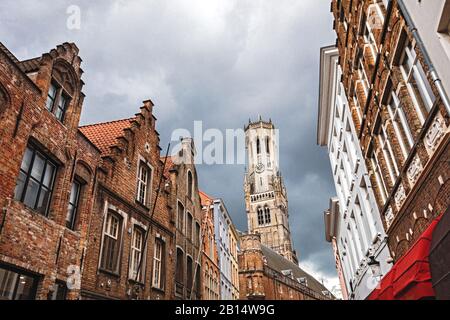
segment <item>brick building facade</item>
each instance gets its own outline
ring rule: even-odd
[[[176,227],[174,244],[172,248],[174,255],[175,262],[174,269],[174,291],[172,295],[172,299],[200,300],[202,295],[201,241],[202,208],[199,194],[197,173],[193,159],[195,156],[195,147],[192,138],[183,138],[180,144],[180,148],[177,155],[167,158],[166,174],[169,181],[169,200],[170,216],[174,219],[174,224]]]
[[[202,267],[203,273],[202,277],[203,289],[203,296],[205,300],[220,300],[221,297],[219,259],[215,235],[214,212],[214,199],[200,190],[199,195],[200,195],[203,213],[201,228],[202,234]]]
[[[450,203],[449,120],[448,92],[442,86],[438,73],[429,57],[418,32],[402,6],[403,0],[387,1],[333,0],[330,5],[335,21],[334,25],[337,35],[337,47],[339,51],[339,61],[343,74],[341,79],[352,111],[354,122],[384,226],[388,236],[388,245],[395,264],[414,246],[435,219],[447,211]]]
[[[101,158],[96,175],[95,197],[89,229],[88,247],[82,272],[82,289],[81,293],[83,298],[140,299],[170,299],[173,286],[173,278],[169,276],[173,271],[173,258],[170,254],[170,249],[174,244],[174,235],[173,224],[170,219],[168,203],[168,189],[164,188],[165,180],[160,183],[164,164],[160,157],[159,136],[155,128],[156,119],[153,115],[153,105],[151,101],[145,101],[139,112],[133,118],[80,127],[80,132],[101,150]]]
[[[4,46],[0,44],[0,146],[0,201],[2,208],[0,220],[0,277],[3,282],[1,296],[6,299],[28,299],[77,298],[79,294],[73,277],[75,289],[67,292],[65,284],[68,274],[77,271],[83,260],[91,211],[95,164],[99,157],[98,149],[77,131],[83,100],[81,59],[78,55],[78,49],[74,44],[65,43],[39,57],[21,62]],[[85,191],[80,197],[82,203],[75,214],[71,210],[71,191],[82,184]]]
[[[261,234],[249,234],[247,235],[241,235],[240,250],[238,256],[240,269],[239,270],[239,277],[240,299],[243,300],[329,300],[334,298],[332,294],[321,284],[315,279],[303,270],[295,263],[280,255],[268,247],[261,243]]]
[[[38,58],[20,61],[4,46],[0,44],[0,138],[2,150],[0,157],[0,201],[2,205],[0,220],[0,294],[2,299],[171,299],[175,294],[174,278],[169,276],[175,272],[175,216],[171,196],[174,189],[169,176],[164,174],[164,162],[160,155],[159,135],[155,128],[156,120],[153,114],[153,103],[149,100],[144,102],[138,113],[133,118],[78,127],[83,100],[81,59],[74,44],[65,43]],[[198,218],[199,210],[193,210]]]

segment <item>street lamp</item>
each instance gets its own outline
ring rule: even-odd
[[[368,265],[370,268],[374,277],[377,278],[381,276],[381,269],[380,262],[376,260],[374,256],[370,256],[369,260]]]

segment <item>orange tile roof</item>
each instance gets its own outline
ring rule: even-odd
[[[117,138],[124,136],[124,129],[131,127],[131,121],[135,118],[128,118],[130,119],[125,119],[114,121],[83,126],[78,129],[96,146],[101,150],[102,156],[106,156],[111,154],[110,146],[111,147],[117,144]]]
[[[213,197],[212,197],[208,195],[202,191],[199,190],[199,194],[201,202],[201,203],[203,206],[211,204],[214,201]]]

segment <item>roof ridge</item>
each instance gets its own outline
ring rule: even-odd
[[[80,128],[84,128],[98,126],[104,125],[111,124],[119,122],[127,121],[131,121],[135,119],[135,117],[131,117],[129,118],[114,120],[103,122],[94,123],[81,126],[78,127]]]
[[[19,59],[5,46],[0,40],[0,50],[4,51],[5,54],[12,60],[16,63],[16,64],[20,62]]]

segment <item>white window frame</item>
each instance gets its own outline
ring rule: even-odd
[[[153,269],[152,286],[155,288],[163,290],[164,289],[163,278],[163,271],[164,263],[163,259],[165,255],[163,253],[165,245],[165,242],[160,238],[155,238],[154,250],[153,259]],[[158,249],[158,245],[159,247],[159,252]]]
[[[112,271],[118,274],[120,271],[121,257],[122,253],[123,237],[124,229],[127,224],[127,214],[113,205],[108,203],[108,201],[105,201],[104,209],[103,214],[103,218],[102,239],[100,251],[100,255],[98,260],[98,264],[97,268],[100,270],[104,270],[102,267],[102,262],[104,246],[104,241],[107,230],[108,218],[110,215],[114,215],[110,211],[114,212],[116,214],[121,216],[122,220],[122,228],[119,228],[118,232],[120,232],[120,240],[118,252],[118,261],[117,265],[116,270]],[[107,231],[110,233],[110,230]],[[116,235],[119,236],[119,234]]]
[[[387,105],[388,112],[391,120],[392,121],[397,138],[400,143],[401,150],[405,158],[407,157],[414,144],[414,139],[404,111],[396,92],[392,91],[389,99]],[[404,133],[405,133],[406,137],[403,137],[399,125],[401,126]]]
[[[397,164],[395,160],[395,155],[392,149],[390,141],[387,134],[385,126],[383,125],[379,134],[378,135],[380,146],[381,149],[383,154],[392,184],[395,184],[397,178],[398,178],[399,174],[399,170]]]
[[[427,116],[421,108],[418,99],[421,99],[427,112],[429,112],[434,104],[435,98],[434,94],[431,89],[431,87],[426,76],[422,65],[415,50],[415,44],[410,41],[406,41],[400,61],[400,69],[403,77],[408,89],[409,94],[412,100],[420,122],[423,125]],[[412,77],[416,81],[420,97],[417,97],[416,93],[411,83]],[[408,70],[404,68],[406,63],[408,66]]]
[[[147,189],[149,177],[149,170],[146,165],[145,165],[141,163],[139,167],[138,180],[138,192],[137,197],[139,202],[145,205],[147,201]]]
[[[144,241],[145,237],[145,230],[144,230],[136,225],[134,225],[131,240],[130,257],[129,278],[134,281],[137,277],[139,282],[141,282],[143,277],[142,276],[144,273],[145,249],[145,245]],[[140,247],[136,245],[136,237],[139,233],[141,238],[140,241]],[[139,275],[137,275],[137,270],[136,270],[139,266],[140,260],[142,260],[141,267],[139,271]]]

